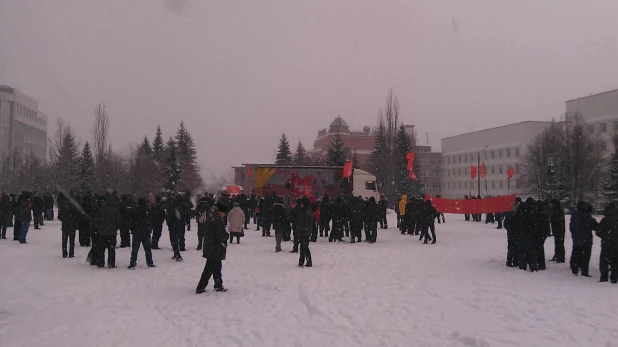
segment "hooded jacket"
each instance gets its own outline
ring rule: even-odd
[[[570,230],[574,246],[592,246],[593,242],[592,230],[598,230],[598,222],[591,216],[592,209],[591,205],[583,201],[579,201],[577,204],[577,209],[573,214],[570,221]]]
[[[403,194],[399,203],[398,210],[399,208],[399,213],[401,216],[405,216],[406,212],[407,199],[407,195],[405,194]]]

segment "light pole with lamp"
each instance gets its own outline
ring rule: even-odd
[[[555,155],[553,154],[549,154],[547,158],[547,166],[549,181],[549,196],[551,200],[553,197],[553,184],[552,180],[555,173]]]

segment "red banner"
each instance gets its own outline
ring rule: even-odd
[[[409,171],[413,171],[413,165],[415,154],[414,152],[410,152],[406,154],[407,164],[407,170]]]
[[[353,171],[353,162],[351,161],[349,161],[344,164],[343,172],[343,176],[344,178],[348,178],[352,177]]]
[[[476,178],[477,172],[477,167],[473,165],[471,165],[471,180],[474,180]]]
[[[477,214],[490,213],[507,212],[512,209],[516,195],[512,193],[512,195],[480,199],[471,199],[461,200],[437,198],[427,195],[425,196],[425,200],[431,200],[433,205],[437,211],[442,213],[465,214]]]
[[[510,180],[513,178],[515,171],[516,170],[512,167],[508,167],[507,172],[507,179]]]
[[[481,177],[481,178],[485,178],[486,176],[487,170],[486,172],[486,167],[484,163],[483,162],[479,168],[479,173]]]
[[[419,181],[418,180],[416,176],[413,171],[409,171],[409,179],[411,179],[415,181]]]

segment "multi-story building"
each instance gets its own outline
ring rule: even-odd
[[[566,101],[566,116],[569,117],[580,113],[586,123],[588,133],[597,137],[602,141],[601,145],[606,157],[617,151],[613,143],[613,137],[618,134],[618,89],[614,90]]]
[[[519,170],[519,161],[526,153],[530,142],[545,129],[550,126],[551,122],[533,121],[522,122],[441,139],[442,159],[442,182],[441,191],[443,197],[460,199],[467,195],[479,195],[478,175],[473,181],[471,175],[472,166],[478,167],[479,162],[486,166],[486,176],[480,181],[480,196],[492,196],[505,195],[509,193],[519,193],[516,183]],[[507,171],[509,167],[515,168],[515,174],[512,180],[507,180]]]
[[[338,132],[343,142],[347,158],[351,158],[355,153],[359,161],[358,166],[363,169],[368,169],[372,151],[375,145],[375,130],[368,126],[364,126],[362,131],[351,131],[348,125],[341,116],[337,116],[331,123],[328,129],[323,129],[318,132],[318,136],[314,142],[314,146],[313,150],[321,152],[325,154],[331,145],[333,139]]]
[[[38,109],[38,102],[16,89],[6,86],[0,86],[0,169],[6,168],[9,163],[9,156],[20,157],[33,156],[42,161],[45,160],[47,144],[47,116]]]
[[[422,185],[423,192],[435,196],[441,194],[442,168],[441,152],[431,152],[431,146],[416,146],[416,155],[418,159],[418,166],[420,167],[414,169],[416,175]]]

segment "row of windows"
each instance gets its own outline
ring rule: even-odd
[[[25,143],[31,144],[44,148],[46,144],[46,142],[41,140],[35,139],[29,136],[25,135],[17,135],[17,139]]]
[[[598,133],[603,133],[607,132],[608,128],[608,124],[605,122],[604,122],[596,124],[598,125]],[[587,125],[587,130],[589,134],[594,134],[595,132],[595,125],[593,124],[589,124],[591,125]],[[618,132],[618,121],[613,121],[613,129]]]
[[[487,175],[502,174],[506,173],[507,168],[508,169],[509,165],[493,165],[491,166],[487,166]],[[453,169],[446,169],[446,177],[455,176],[453,177],[460,176],[468,176],[469,171],[467,166],[463,168]],[[513,165],[516,173],[519,168],[518,164]]]
[[[483,160],[509,159],[510,159],[513,154],[515,158],[520,157],[520,151],[518,147],[513,150],[510,148],[494,150],[483,151]],[[472,153],[470,154],[466,154],[455,156],[450,156],[446,158],[448,164],[465,163],[469,162],[474,162],[478,161],[479,153]]]
[[[47,125],[47,121],[44,120],[38,117],[37,112],[17,103],[16,114],[29,120],[32,122],[42,125]]]
[[[488,189],[504,189],[508,187],[512,189],[516,187],[515,181],[507,182],[509,181],[496,181],[492,180],[492,181],[481,182],[481,189],[487,188]],[[447,190],[468,189],[477,189],[476,182],[472,181],[473,182],[462,181],[464,182],[450,182],[446,184]]]
[[[442,161],[441,159],[420,159],[419,162],[421,164],[430,164],[430,163],[434,165],[440,165]]]
[[[430,185],[426,183],[422,183],[421,186],[422,189],[425,190],[429,190],[431,189],[436,190],[440,190],[441,188],[441,184],[439,183],[435,183],[430,186]]]
[[[420,174],[422,178],[423,177],[430,177],[431,173],[431,171],[426,170],[422,170]],[[441,170],[433,170],[433,177],[442,177]]]

